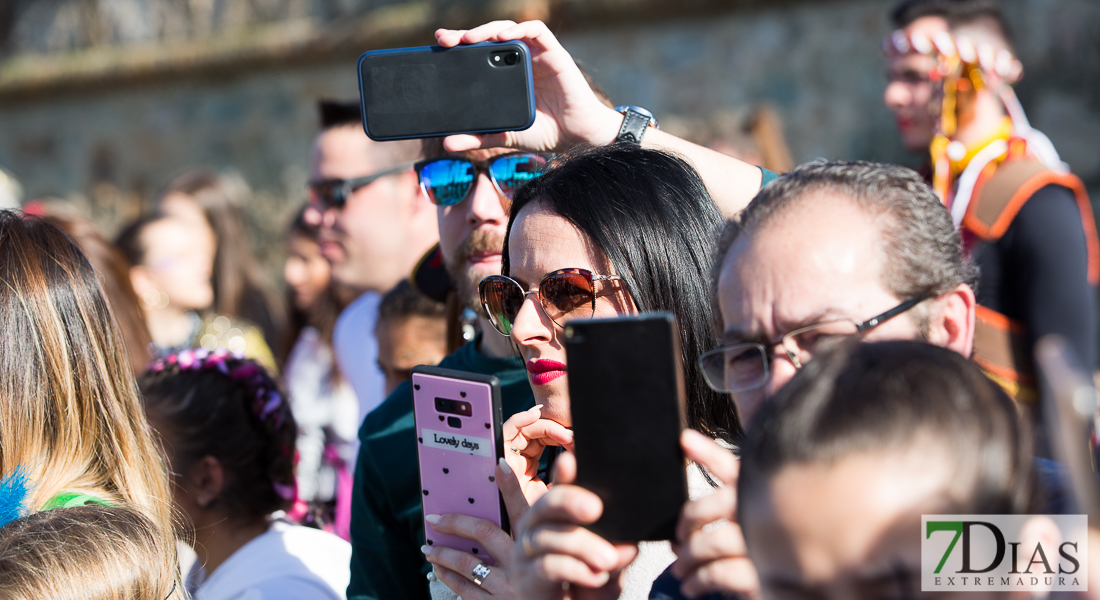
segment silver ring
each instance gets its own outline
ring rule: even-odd
[[[474,567],[472,574],[473,582],[480,587],[482,584],[483,580],[487,578],[491,572],[491,569],[483,563],[480,563]]]
[[[516,455],[521,455],[522,451],[513,446],[510,447],[511,452],[515,454]]]

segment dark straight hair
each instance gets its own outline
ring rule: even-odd
[[[684,160],[669,154],[628,145],[615,145],[581,151],[558,162],[550,171],[516,191],[503,248],[502,274],[509,275],[509,237],[517,214],[532,202],[572,223],[603,252],[640,312],[669,311],[678,318],[687,397],[688,426],[731,443],[741,435],[740,423],[732,399],[709,388],[697,364],[698,357],[718,343],[712,326],[714,317],[707,277],[713,257],[713,246],[724,221],[696,171]]]

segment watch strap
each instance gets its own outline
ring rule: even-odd
[[[615,139],[616,143],[627,143],[635,145],[640,145],[644,134],[651,121],[651,117],[629,108],[623,111],[624,118],[619,131]]]

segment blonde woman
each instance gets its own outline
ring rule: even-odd
[[[184,600],[183,588],[178,584],[174,547],[165,540],[154,523],[138,511],[118,506],[92,505],[38,512],[11,522],[0,528],[0,596],[6,600],[76,599],[89,600]]]
[[[166,468],[148,429],[123,341],[94,271],[72,239],[50,223],[10,211],[0,211],[0,490],[25,480],[25,496],[16,499],[14,512],[25,515],[39,510],[95,503],[130,506],[143,512],[154,524],[166,543],[173,543],[170,493]]]

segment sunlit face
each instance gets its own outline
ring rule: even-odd
[[[743,423],[749,423],[764,401],[792,377],[797,369],[778,346],[782,335],[799,328],[835,319],[849,319],[858,323],[894,307],[902,301],[883,286],[882,275],[884,256],[881,225],[847,198],[815,192],[760,229],[737,239],[727,255],[718,283],[719,306],[724,326],[723,343],[757,342],[775,350],[766,384],[758,388],[733,394]],[[919,330],[910,312],[887,321],[864,335],[865,340],[918,338]]]
[[[302,311],[308,311],[315,303],[330,283],[330,265],[321,253],[319,243],[301,235],[290,235],[287,240],[287,259],[284,265],[284,278],[292,293],[295,308]]]
[[[192,223],[172,218],[157,220],[145,228],[140,237],[145,249],[144,270],[155,289],[167,295],[168,301],[174,308],[201,311],[210,307],[214,299],[211,280],[214,258],[214,240]]]
[[[409,200],[419,193],[415,175],[410,168],[407,172],[382,177],[352,193],[342,208],[327,207],[322,214],[320,237],[322,254],[332,264],[332,277],[342,284],[353,288],[383,291],[392,284],[392,271],[395,265],[404,265],[411,205]],[[343,126],[323,130],[314,141],[310,179],[316,181],[331,179],[352,179],[369,175],[393,167],[391,163],[383,164],[372,158],[378,154],[370,151],[371,140],[356,126]]]
[[[499,193],[486,172],[479,172],[474,186],[465,199],[454,205],[437,207],[441,250],[448,272],[457,285],[460,297],[466,306],[479,310],[478,284],[485,276],[501,274],[503,242],[507,229],[510,201]],[[457,156],[481,162],[491,157],[509,153],[509,149],[493,149],[461,153]]]
[[[418,316],[413,316],[395,321],[380,322],[376,330],[378,346],[378,365],[385,375],[387,396],[401,383],[410,379],[410,370],[417,365],[437,365],[446,355],[446,321],[442,318],[430,318]]]
[[[597,274],[614,274],[604,255],[586,235],[565,219],[544,209],[536,202],[524,207],[515,220],[509,238],[510,277],[526,290],[535,290],[546,273],[565,268],[582,268]],[[547,316],[534,293],[527,296],[515,320],[511,337],[519,347],[526,364],[536,403],[543,404],[542,415],[566,426],[571,426],[568,397],[566,357],[562,338],[563,329]],[[636,312],[632,300],[618,281],[602,281],[595,284],[596,299],[593,317],[612,317]]]
[[[921,514],[938,514],[957,503],[951,497],[952,459],[928,450],[931,445],[914,445],[909,449],[847,456],[834,463],[786,466],[764,486],[743,497],[742,521],[749,554],[758,571],[764,598],[771,600],[811,599],[816,600],[904,599],[920,597]],[[956,594],[961,598],[985,599],[999,596],[971,592]]]
[[[932,105],[934,88],[929,76],[935,61],[931,56],[913,53],[887,58],[888,84],[884,93],[884,104],[894,113],[896,125],[906,149],[914,153],[927,153],[935,132],[936,123],[935,110]],[[941,17],[930,16],[919,18],[903,30],[908,34],[920,32],[930,39],[935,33],[948,31],[947,21]]]

